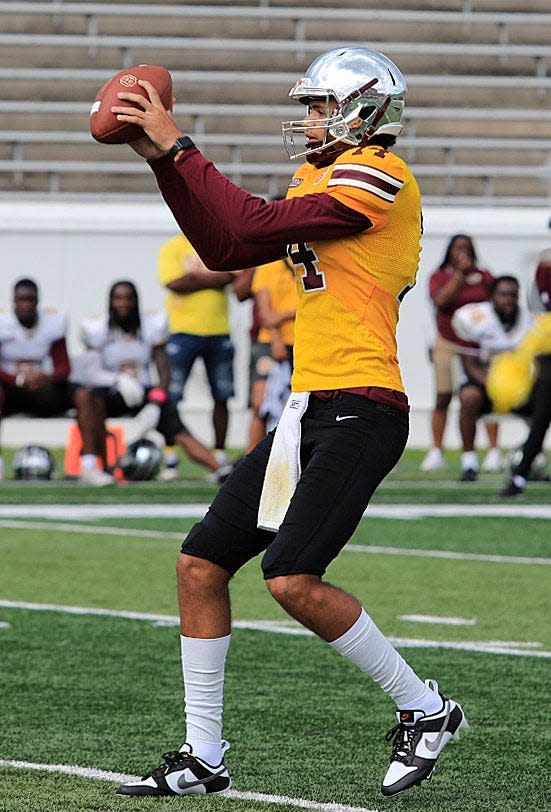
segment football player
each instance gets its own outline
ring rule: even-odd
[[[460,355],[467,380],[461,386],[459,423],[462,441],[461,471],[460,482],[475,482],[478,476],[478,460],[474,447],[477,418],[492,412],[492,404],[485,388],[490,362],[495,355],[515,349],[531,327],[532,320],[528,311],[519,305],[519,282],[514,276],[502,275],[495,279],[490,289],[490,299],[486,302],[467,304],[457,310],[452,319],[452,325],[456,334],[465,342],[471,342],[473,349],[462,347]]]
[[[541,453],[547,432],[551,423],[551,354],[544,349],[537,357],[538,374],[530,398],[532,407],[530,419],[530,430],[527,437],[513,463],[508,480],[498,494],[501,497],[515,497],[523,495],[531,468]],[[535,313],[551,313],[551,250],[547,249],[540,255],[535,274],[534,282],[529,299],[529,307]],[[545,468],[545,454],[543,454],[543,468]]]
[[[398,67],[382,53],[361,47],[342,47],[322,53],[290,90],[291,99],[304,105],[304,117],[283,123],[283,135],[290,157],[304,159],[291,179],[286,200],[267,202],[244,191],[220,173],[182,132],[150,83],[141,82],[150,99],[124,92],[118,96],[137,105],[137,110],[113,106],[120,121],[142,125],[145,135],[130,146],[150,162],[162,194],[180,226],[209,268],[224,271],[267,263],[288,255],[293,263],[299,294],[295,331],[293,389],[278,425],[243,459],[221,489],[205,517],[189,532],[178,561],[182,659],[185,690],[187,744],[164,755],[163,764],[139,781],[125,784],[117,791],[125,796],[222,793],[231,783],[224,756],[229,744],[221,737],[224,669],[231,633],[228,581],[244,563],[264,550],[262,568],[269,593],[292,616],[370,676],[396,704],[398,723],[388,734],[393,743],[391,761],[382,783],[383,795],[396,795],[429,777],[443,748],[467,723],[459,703],[442,695],[435,680],[422,681],[383,635],[356,598],[323,579],[327,567],[349,540],[377,486],[398,462],[407,441],[409,408],[396,355],[396,329],[400,303],[415,283],[420,249],[421,203],[417,182],[406,164],[390,150],[401,127],[407,85]]]
[[[97,424],[104,427],[105,417],[135,416],[135,432],[139,437],[151,430],[158,431],[169,446],[176,445],[182,448],[191,458],[211,471],[214,482],[221,482],[232,471],[229,464],[221,465],[210,451],[192,435],[180,419],[175,405],[169,398],[170,364],[166,348],[168,329],[166,316],[162,311],[141,312],[136,287],[131,281],[119,280],[112,285],[108,295],[108,316],[88,319],[81,324],[81,338],[88,350],[83,367],[83,381],[94,390]],[[158,377],[158,385],[153,384],[150,367],[153,361]]]
[[[97,456],[103,456],[96,443],[94,409],[91,392],[84,387],[69,382],[70,364],[66,343],[67,319],[64,312],[39,306],[38,288],[34,280],[25,278],[15,283],[13,291],[13,310],[9,313],[0,313],[0,416],[7,416],[19,412],[38,417],[48,417],[60,415],[76,407],[76,417],[82,437],[81,466],[80,481],[85,484],[101,486],[112,484],[115,478],[97,467]],[[0,479],[3,474],[3,466],[0,458]]]

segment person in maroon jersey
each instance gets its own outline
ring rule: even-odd
[[[448,411],[454,389],[453,367],[460,348],[469,344],[456,336],[451,323],[454,312],[463,305],[487,300],[493,280],[491,272],[478,268],[476,252],[471,237],[464,234],[456,234],[449,241],[443,260],[429,280],[429,295],[435,307],[436,326],[437,334],[431,353],[431,358],[434,368],[436,391],[436,401],[431,417],[433,444],[421,464],[421,470],[427,471],[442,470],[447,466],[443,453],[443,443]],[[501,457],[497,444],[497,423],[486,423],[490,449],[483,465],[484,470],[498,470],[501,466]]]
[[[224,758],[229,745],[222,737],[224,669],[231,638],[230,578],[247,561],[262,551],[262,571],[270,594],[287,612],[369,676],[395,701],[397,724],[386,734],[393,751],[380,789],[384,796],[396,795],[429,778],[444,746],[468,724],[460,704],[442,695],[435,680],[422,681],[382,633],[356,598],[324,580],[326,568],[348,541],[377,486],[398,461],[407,441],[409,405],[399,375],[395,333],[399,304],[415,282],[421,235],[421,204],[418,186],[406,164],[389,150],[400,133],[407,84],[398,67],[383,54],[364,47],[341,46],[318,56],[288,94],[305,108],[299,119],[281,123],[289,157],[306,158],[293,175],[286,199],[267,202],[232,183],[184,135],[150,83],[139,80],[149,98],[121,90],[118,97],[136,107],[113,105],[117,120],[142,126],[145,136],[129,145],[150,164],[164,199],[181,228],[209,269],[220,271],[267,264],[288,255],[293,262],[299,296],[294,343],[292,391],[278,425],[236,467],[204,517],[187,535],[178,562],[182,663],[185,691],[186,743],[164,754],[162,763],[138,780],[121,785],[116,792],[127,797],[225,793],[232,783]]]

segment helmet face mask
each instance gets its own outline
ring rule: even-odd
[[[325,103],[326,117],[310,121],[298,120],[282,122],[282,130],[285,147],[291,159],[316,155],[331,148],[342,151],[350,146],[360,145],[376,134],[398,135],[402,129],[401,119],[407,87],[403,76],[395,64],[381,53],[363,47],[344,47],[328,51],[317,57],[307,70],[305,76],[299,79],[289,93],[290,98],[309,105],[314,101]],[[322,129],[324,133],[323,141],[313,147],[302,148],[294,139],[311,129]],[[337,104],[329,115],[331,99]]]
[[[15,454],[12,461],[12,465],[16,479],[21,480],[49,480],[53,474],[55,463],[53,456],[48,449],[38,445],[28,445],[18,450]]]

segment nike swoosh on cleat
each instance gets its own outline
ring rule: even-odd
[[[339,422],[343,420],[350,419],[357,419],[358,417],[357,415],[353,415],[343,416],[337,415],[335,419],[336,419],[336,422]]]
[[[225,767],[222,767],[219,771],[211,775],[204,778],[189,782],[187,781],[181,776],[177,779],[177,783],[180,789],[184,789],[193,787],[201,784],[205,784],[210,782],[214,779],[220,777],[225,771]]]
[[[425,740],[425,745],[427,749],[431,752],[436,752],[439,747],[444,734],[446,731],[451,712],[451,708],[449,703],[447,703],[446,714],[443,720],[442,725],[440,730],[436,736],[433,740]]]

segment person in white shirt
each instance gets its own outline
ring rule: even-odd
[[[137,290],[132,281],[120,280],[112,285],[108,293],[108,316],[86,319],[81,326],[81,338],[87,350],[82,367],[82,379],[94,392],[97,422],[103,426],[106,418],[127,415],[135,417],[136,439],[151,430],[159,432],[168,446],[176,445],[182,448],[190,458],[211,470],[214,482],[222,482],[231,470],[231,466],[221,465],[207,447],[194,437],[180,419],[176,407],[169,398],[170,364],[166,348],[168,329],[166,315],[162,312],[145,312],[140,310]],[[152,363],[156,370],[158,381],[154,383],[151,373]]]
[[[0,313],[0,416],[4,417],[16,413],[23,413],[38,417],[49,417],[61,415],[72,408],[76,408],[76,418],[82,436],[81,469],[80,481],[86,484],[100,486],[112,484],[115,478],[97,467],[97,457],[102,456],[96,442],[94,410],[92,395],[89,389],[69,382],[71,367],[66,344],[67,318],[65,312],[39,306],[38,286],[32,279],[24,278],[15,283],[13,290],[13,311]],[[0,457],[0,480],[4,474],[3,462]]]
[[[516,347],[531,327],[532,319],[528,311],[519,304],[519,283],[515,276],[503,275],[495,279],[491,288],[489,301],[464,305],[456,311],[452,319],[453,329],[459,337],[477,345],[474,349],[464,348],[460,353],[466,379],[461,388],[459,422],[462,441],[461,472],[460,482],[475,482],[478,476],[478,461],[475,448],[476,423],[481,416],[492,412],[492,405],[485,388],[489,365],[493,356]]]

